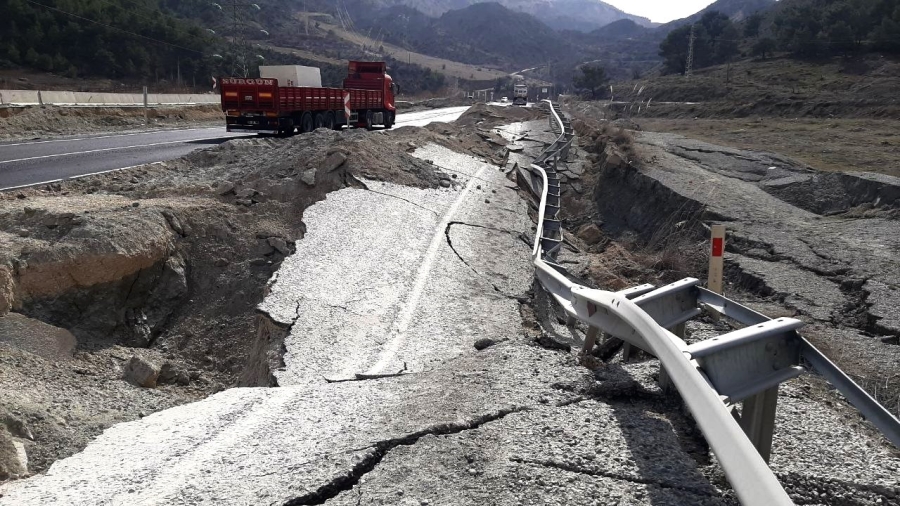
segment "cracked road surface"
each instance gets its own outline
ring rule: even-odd
[[[499,341],[520,325],[517,299],[531,288],[530,249],[517,236],[531,229],[526,206],[497,168],[433,145],[416,151],[415,156],[432,161],[458,177],[452,189],[423,190],[365,180],[366,189],[350,189],[331,194],[304,214],[309,233],[297,245],[297,253],[284,262],[261,309],[279,324],[292,328],[285,342],[285,368],[274,373],[280,386],[299,385],[354,378],[356,374],[417,373],[469,349],[476,339],[487,337]],[[491,318],[480,317],[486,312],[495,316]]]
[[[818,173],[777,155],[721,147],[670,134],[642,133],[639,139],[647,154],[655,159],[642,170],[643,174],[703,208],[706,213],[727,222],[730,236],[730,263],[774,293],[783,296],[788,304],[816,321],[844,323],[848,305],[871,305],[869,322],[860,329],[873,333],[900,334],[900,291],[900,265],[895,254],[900,248],[900,225],[888,212],[898,204],[896,195],[900,190],[900,180],[886,176]],[[875,199],[876,205],[858,208],[854,201],[866,202]],[[687,203],[682,210],[690,213],[698,208]],[[683,212],[676,219],[691,218]]]

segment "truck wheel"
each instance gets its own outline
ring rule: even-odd
[[[384,120],[384,125],[386,129],[390,129],[393,127],[395,120],[395,112],[391,111],[385,111],[384,114],[385,119]]]
[[[312,131],[314,126],[313,119],[312,115],[308,112],[304,113],[301,119],[301,133],[308,133]]]
[[[374,121],[374,114],[370,109],[366,114],[366,129],[371,131],[372,129],[373,131]]]
[[[336,129],[335,124],[335,117],[333,112],[331,111],[330,111],[326,113],[325,118],[325,128],[329,129],[330,130],[334,130]]]
[[[315,129],[323,128],[325,125],[325,118],[323,114],[318,112],[315,116]]]

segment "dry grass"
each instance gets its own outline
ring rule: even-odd
[[[900,121],[883,119],[852,119],[838,118],[825,120],[808,118],[796,119],[666,119],[647,118],[638,120],[645,131],[671,132],[713,143],[745,149],[775,152],[791,157],[818,170],[831,171],[864,171],[881,173],[900,177]]]
[[[602,153],[610,141],[614,144],[626,160],[633,161],[638,160],[635,138],[633,132],[616,123],[605,120],[597,120],[595,115],[589,114],[586,110],[576,109],[568,113],[574,118],[573,127],[581,140],[581,145],[587,150],[594,153]]]
[[[337,20],[328,14],[320,13],[298,13],[298,19],[305,24],[306,16],[312,16],[320,25],[318,29],[311,28],[311,32],[332,33],[337,37],[356,46],[379,49],[384,48],[383,55],[371,55],[374,56],[389,56],[395,59],[417,65],[444,74],[449,77],[471,80],[488,81],[508,76],[508,72],[477,65],[466,64],[410,51],[383,41],[373,39],[369,35],[344,29]]]
[[[640,241],[624,240],[608,242],[605,248],[592,256],[589,272],[594,282],[605,290],[617,291],[629,287],[647,283],[659,286],[688,277],[703,278],[705,266],[708,262],[708,255],[705,241],[695,241],[672,234],[672,239],[660,247],[654,249]]]
[[[754,110],[777,116],[782,114],[786,104],[800,102],[808,106],[827,103],[832,114],[853,115],[860,102],[867,105],[890,104],[895,100],[897,87],[900,82],[900,63],[895,58],[873,54],[849,58],[836,58],[819,61],[806,61],[787,58],[779,58],[762,61],[747,59],[730,64],[698,69],[690,79],[677,75],[659,76],[639,81],[638,88],[645,87],[641,97],[652,98],[655,103],[728,101],[739,107],[755,102]],[[635,97],[631,95],[632,83],[617,86],[616,99],[626,101]]]

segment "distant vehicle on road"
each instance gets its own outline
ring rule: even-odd
[[[508,97],[505,97],[505,96],[501,98],[500,102],[503,103],[508,103],[509,101]]]
[[[319,128],[340,129],[345,125],[370,129],[377,124],[391,129],[396,118],[395,95],[399,94],[399,87],[386,72],[386,63],[350,61],[348,65],[348,75],[341,88],[322,88],[319,69],[295,66],[280,66],[260,67],[261,78],[221,78],[221,104],[226,116],[227,132],[242,131],[276,135],[290,135],[309,132]]]
[[[527,105],[528,99],[528,90],[527,85],[523,84],[516,84],[514,87],[514,99],[513,101],[514,105]]]

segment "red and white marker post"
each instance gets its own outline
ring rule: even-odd
[[[345,91],[343,96],[344,106],[344,112],[347,126],[349,124],[351,115],[350,102],[350,95],[349,91]]]
[[[723,292],[723,278],[724,260],[725,238],[725,225],[713,225],[711,228],[711,250],[707,288],[712,291],[721,295]]]

